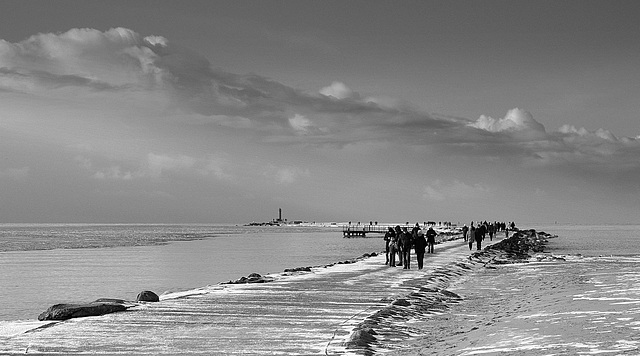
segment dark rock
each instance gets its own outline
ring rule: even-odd
[[[376,333],[373,329],[369,328],[361,328],[363,329],[358,329],[353,332],[349,339],[345,344],[346,348],[361,347],[367,347],[376,341],[376,336],[375,338]]]
[[[295,272],[311,272],[311,267],[300,267],[296,268],[289,268],[284,270],[284,272],[288,273]]]
[[[57,304],[50,307],[38,316],[38,320],[42,321],[47,320],[65,320],[73,318],[92,316],[97,316],[127,310],[128,306],[119,303],[105,302],[89,302],[91,303],[79,304]]]
[[[270,282],[274,281],[274,279],[269,277],[261,276],[261,275],[257,273],[253,273],[246,277],[241,277],[241,278],[234,281],[225,282],[220,284],[237,284],[258,283],[263,283]]]
[[[395,300],[392,304],[392,305],[401,306],[410,306],[411,304],[410,302],[405,299],[400,298],[400,299]]]
[[[158,295],[151,291],[142,291],[137,295],[136,300],[136,301],[155,302],[159,302],[159,298]]]
[[[132,302],[121,299],[107,298],[100,298],[96,300],[95,299],[94,303],[114,303],[123,304],[132,303]]]

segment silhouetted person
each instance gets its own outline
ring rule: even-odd
[[[398,256],[397,261],[397,265],[402,267],[403,263],[402,242],[401,235],[402,237],[402,230],[399,225],[396,225],[395,228],[397,243],[396,249]]]
[[[483,238],[483,234],[482,230],[484,230],[480,227],[478,227],[475,231],[475,238],[477,249],[479,252],[481,249],[481,245]]]
[[[414,243],[414,247],[416,255],[419,270],[423,268],[424,257],[425,253],[425,249],[427,245],[427,242],[425,238],[424,234],[420,229],[417,233]]]
[[[392,267],[396,267],[396,254],[398,251],[399,239],[398,235],[394,233],[390,238],[389,247],[389,266]]]
[[[384,237],[385,243],[386,262],[384,263],[387,265],[389,264],[390,256],[390,244],[393,236],[394,238],[395,236],[395,232],[392,227],[389,227],[387,232],[386,232]]]
[[[404,269],[410,269],[410,252],[412,245],[412,236],[411,234],[406,227],[403,227],[402,230],[401,240],[402,244],[403,268]]]
[[[431,226],[426,233],[427,239],[428,254],[429,253],[434,253],[434,250],[435,238],[437,235],[437,234],[433,228]]]

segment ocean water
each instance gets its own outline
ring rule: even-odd
[[[109,298],[134,300],[140,291],[151,290],[159,295],[168,291],[186,290],[236,279],[254,272],[262,274],[280,272],[287,268],[321,265],[349,259],[371,252],[379,252],[385,248],[379,238],[344,239],[340,227],[258,227],[227,225],[106,225],[84,224],[0,224],[0,306],[0,320],[16,320],[33,319],[53,304]]]
[[[0,336],[0,353],[115,354],[188,354],[377,355],[634,355],[640,352],[640,225],[593,226],[579,225],[526,226],[559,236],[550,240],[547,251],[528,263],[487,267],[469,260],[467,244],[458,240],[436,246],[436,254],[427,258],[424,271],[385,268],[383,255],[354,264],[343,265],[298,276],[287,276],[275,283],[222,288],[215,283],[258,272],[264,274],[294,267],[332,263],[382,249],[381,238],[343,238],[339,228],[257,228],[197,225],[182,226],[160,225],[108,226],[82,225],[40,226],[4,226],[0,247],[0,302],[9,307],[0,311],[5,326],[31,319],[51,304],[73,300],[87,301],[102,297],[133,299],[139,290],[170,291],[163,302],[137,312],[81,319],[29,333]],[[361,323],[374,323],[375,338],[365,346],[345,347]]]

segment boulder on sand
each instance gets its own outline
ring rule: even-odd
[[[143,291],[138,294],[136,298],[136,301],[153,302],[159,302],[159,299],[158,295],[151,291],[146,290],[148,291]]]
[[[65,320],[78,317],[97,316],[127,310],[129,306],[120,303],[95,301],[93,302],[78,304],[57,304],[50,307],[38,316],[38,320],[42,321],[47,320]]]

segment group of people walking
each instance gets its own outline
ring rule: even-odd
[[[508,231],[515,229],[515,223],[511,222],[508,224],[501,222],[488,223],[487,221],[481,222],[479,220],[475,226],[473,220],[468,228],[466,224],[462,228],[463,237],[464,241],[468,241],[469,250],[473,250],[473,243],[475,240],[477,251],[481,250],[482,242],[485,240],[487,233],[489,236],[491,242],[493,238],[499,231],[505,231],[505,238],[508,238]]]
[[[424,234],[423,230],[417,222],[410,232],[407,227],[401,227],[397,225],[394,227],[389,227],[384,237],[386,254],[386,260],[385,264],[391,267],[403,266],[403,269],[410,269],[411,259],[411,248],[415,251],[418,269],[423,269],[423,265],[425,253],[434,253],[435,237],[438,235],[431,225]],[[516,228],[514,222],[507,223],[499,222],[488,223],[487,221],[474,223],[472,220],[469,227],[465,224],[462,228],[463,241],[467,242],[471,251],[475,240],[477,251],[482,250],[482,242],[488,234],[491,242],[494,236],[501,231],[505,231],[505,238],[509,238],[509,230],[513,230]]]
[[[386,264],[392,267],[403,266],[403,269],[410,269],[411,255],[410,250],[414,248],[418,265],[418,269],[422,269],[424,260],[425,252],[434,253],[435,238],[437,234],[433,228],[429,227],[425,235],[417,222],[410,232],[407,227],[401,227],[397,224],[395,228],[389,227],[384,237],[386,248]],[[398,257],[396,264],[396,256]]]

